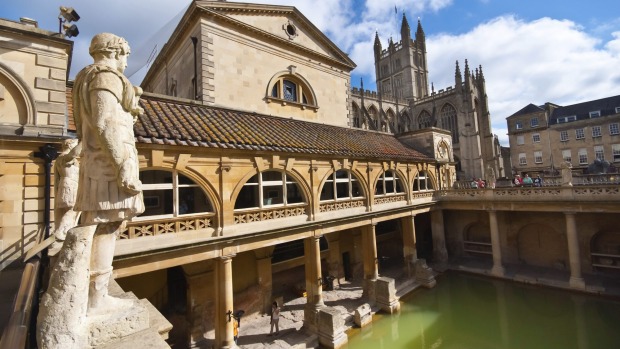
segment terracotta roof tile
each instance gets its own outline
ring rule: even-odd
[[[134,127],[137,142],[149,144],[183,145],[210,148],[215,148],[325,155],[363,159],[414,161],[421,160],[432,161],[433,159],[403,144],[392,135],[388,134],[334,126],[232,110],[183,102],[163,96],[143,95],[140,102],[145,111],[138,119]],[[72,106],[71,87],[67,87],[67,105]],[[69,109],[69,123],[73,121],[71,109]]]
[[[340,157],[367,158],[386,160],[432,160],[421,153],[404,145],[392,135],[320,124],[213,107],[182,102],[161,96],[146,95],[140,100],[145,113],[139,117],[135,127],[136,139],[141,143],[177,144],[215,148],[331,155]]]

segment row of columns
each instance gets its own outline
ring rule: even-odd
[[[232,260],[235,255],[228,255],[216,259],[214,279],[216,283],[215,288],[215,348],[235,348],[233,330],[232,312],[234,311],[233,292]],[[304,320],[305,326],[316,330],[316,315],[319,309],[325,306],[323,301],[320,241],[321,235],[316,235],[304,239],[304,246],[307,302],[304,312]],[[379,277],[376,237],[376,222],[362,227],[361,235],[363,263],[364,295],[370,301],[374,301],[374,284]],[[415,274],[415,263],[417,259],[415,229],[415,215],[403,218],[402,222],[404,265],[410,277]],[[259,278],[259,285],[263,291],[268,290],[267,294],[262,295],[266,298],[264,306],[266,312],[270,306],[271,302],[272,275],[271,268],[271,253],[264,255],[257,256],[257,263]],[[447,254],[445,246],[445,235],[443,229],[443,216],[441,211],[433,211],[432,215],[433,227],[433,241],[435,258],[440,261],[447,261]],[[336,245],[330,245],[330,254],[335,254],[330,259],[339,260],[339,249],[335,249]],[[329,268],[335,270],[340,267],[334,265]]]
[[[574,212],[565,212],[566,229],[569,257],[570,272],[569,287],[580,289],[585,289],[585,282],[583,278],[581,269],[580,250]],[[493,266],[491,270],[491,274],[499,277],[504,276],[505,272],[502,262],[502,257],[500,237],[496,210],[489,210],[489,219],[491,242],[493,261]]]

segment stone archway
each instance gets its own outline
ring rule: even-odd
[[[590,244],[590,254],[592,265],[594,270],[614,275],[620,275],[620,231],[600,231],[592,237]]]
[[[519,259],[523,264],[560,269],[568,269],[568,260],[567,239],[565,234],[545,224],[528,224],[520,229],[518,233],[518,253]]]
[[[491,246],[491,238],[489,225],[480,222],[476,222],[466,227],[466,228],[463,234],[463,247],[465,255],[474,256],[484,256],[490,258],[492,257]]]

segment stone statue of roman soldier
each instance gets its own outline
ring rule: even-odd
[[[108,295],[108,283],[111,277],[116,236],[129,219],[142,213],[144,208],[133,127],[135,119],[143,110],[138,106],[141,89],[133,86],[123,74],[130,51],[129,45],[124,39],[110,33],[102,33],[93,36],[89,51],[95,62],[81,70],[76,77],[73,89],[74,116],[79,140],[82,147],[77,194],[74,210],[81,212],[81,224],[69,230],[52,272],[48,289],[42,300],[38,320],[37,340],[40,348],[82,348],[94,331],[88,329],[89,323],[134,306],[132,300],[116,298]]]

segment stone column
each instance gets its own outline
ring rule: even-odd
[[[431,224],[433,244],[433,261],[435,265],[443,265],[447,264],[448,260],[448,255],[446,247],[445,238],[445,233],[443,215],[443,210],[435,210],[431,212]]]
[[[334,284],[340,285],[344,280],[344,270],[342,260],[342,253],[340,247],[340,232],[335,232],[325,235],[325,236],[329,245],[327,260],[328,262],[328,275],[334,278]]]
[[[320,245],[320,236],[312,236],[304,240],[305,267],[306,281],[306,288],[307,302],[304,308],[304,326],[308,328],[312,332],[317,333],[317,311],[324,306],[322,295],[322,287]]]
[[[491,270],[491,274],[500,277],[504,276],[505,271],[502,262],[501,248],[499,231],[497,219],[497,212],[493,210],[488,211],[489,215],[489,221],[491,240],[493,260],[493,266]]]
[[[215,347],[224,349],[237,348],[234,339],[232,314],[234,311],[233,306],[233,290],[232,267],[232,259],[234,256],[223,256],[216,260],[216,309],[215,318],[216,322],[215,329]]]
[[[306,264],[306,283],[307,299],[308,303],[316,307],[319,307],[324,305],[322,297],[322,279],[321,266],[320,243],[320,236],[313,236],[304,240],[304,248]]]
[[[263,301],[261,311],[266,314],[269,314],[271,310],[271,304],[273,300],[273,286],[272,263],[272,255],[274,250],[274,246],[270,246],[254,250],[254,252],[256,259],[258,282],[260,293],[259,297],[261,297]]]
[[[271,257],[264,257],[266,258],[257,259],[258,283],[263,301],[262,311],[267,314],[268,314],[271,308],[273,287],[272,282],[272,261]]]
[[[575,212],[565,212],[566,222],[566,226],[568,247],[570,267],[571,274],[569,282],[569,286],[572,288],[581,289],[585,289],[585,282],[582,276],[581,269],[580,250],[575,219]]]
[[[375,300],[374,284],[379,275],[377,253],[375,227],[376,229],[376,223],[371,224],[362,228],[362,244],[363,256],[364,274],[363,295],[371,301]]]
[[[415,228],[415,214],[410,217],[405,217],[402,219],[403,239],[403,246],[404,266],[408,276],[411,277],[415,275],[415,262],[417,259],[416,243]]]

